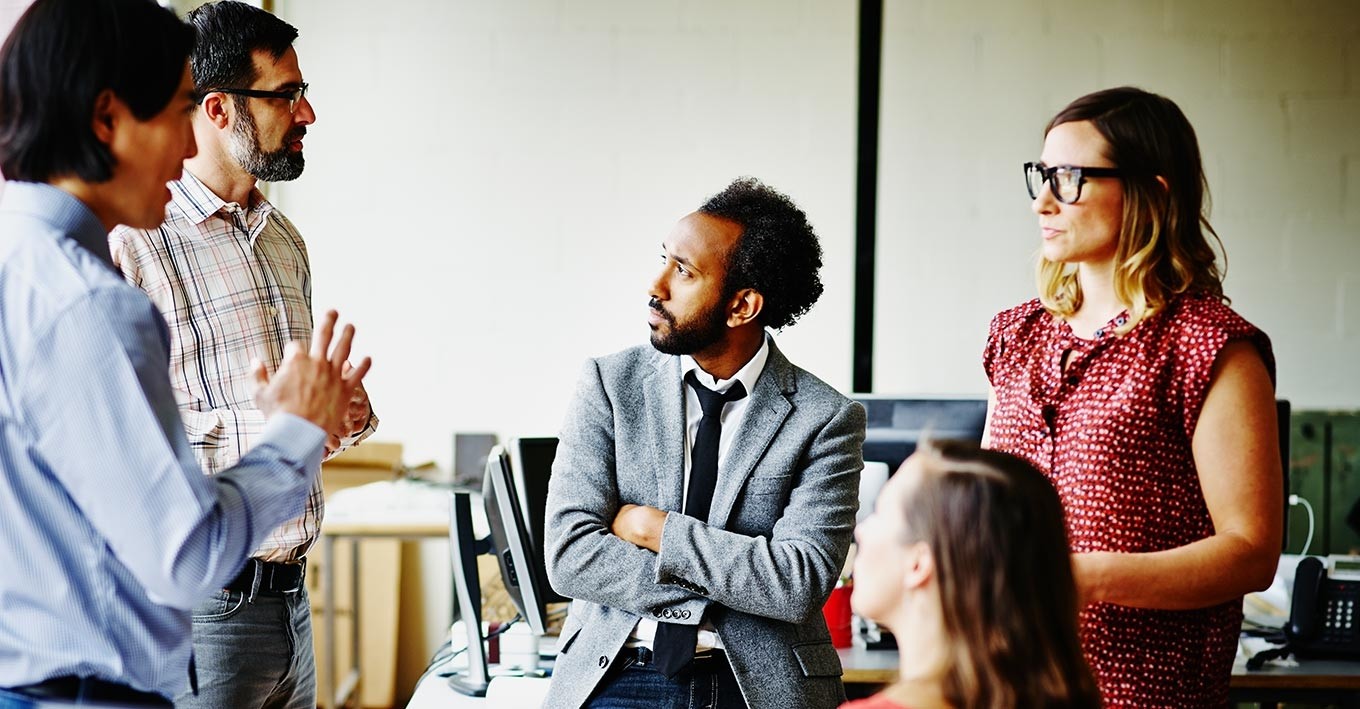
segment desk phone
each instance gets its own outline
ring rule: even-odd
[[[1360,592],[1360,557],[1332,555],[1325,562],[1315,556],[1301,559],[1296,571],[1290,617],[1286,632],[1294,653],[1300,657],[1360,658]]]

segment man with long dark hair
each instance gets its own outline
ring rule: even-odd
[[[228,467],[259,443],[266,417],[252,399],[248,362],[255,357],[276,365],[285,342],[304,336],[312,327],[311,276],[306,247],[296,226],[260,192],[257,183],[299,178],[304,168],[303,139],[316,117],[293,44],[299,31],[271,13],[245,3],[223,0],[202,5],[186,16],[197,40],[189,61],[199,104],[192,117],[199,153],[185,162],[183,176],[172,184],[163,227],[152,230],[118,227],[108,237],[113,257],[129,282],[143,289],[166,317],[171,333],[170,377],[177,394],[187,436],[204,471],[212,475]],[[178,707],[280,708],[309,709],[317,705],[310,602],[304,584],[305,555],[319,535],[323,504],[320,481],[298,499],[296,516],[276,528],[254,552],[242,573],[202,600],[194,612],[194,647],[200,683],[197,695],[186,690],[176,701]],[[328,454],[354,445],[372,433],[378,424],[362,386],[345,411],[339,428],[329,431]]]
[[[864,408],[788,361],[767,331],[788,327],[812,307],[822,292],[820,245],[804,213],[786,196],[753,179],[738,180],[680,221],[663,243],[662,266],[649,291],[650,344],[588,362],[560,438],[548,499],[546,547],[550,580],[556,591],[576,599],[564,628],[547,707],[673,706],[679,698],[716,708],[833,707],[844,700],[840,664],[820,611],[844,564],[855,517],[865,424]]]
[[[347,326],[332,347],[337,315],[329,312],[312,337],[309,350],[290,343],[275,373],[260,365],[252,372],[253,396],[270,419],[256,449],[214,479],[201,475],[183,431],[170,382],[166,325],[146,296],[120,278],[110,259],[106,234],[118,223],[151,230],[161,223],[170,193],[165,184],[179,177],[183,160],[196,154],[190,119],[196,101],[186,62],[194,41],[192,30],[151,0],[37,0],[24,14],[0,51],[0,169],[8,179],[0,203],[0,570],[0,708],[24,708],[47,702],[162,707],[192,681],[189,607],[232,578],[270,529],[296,512],[297,500],[311,486],[328,431],[335,429],[370,363],[347,363],[354,330]]]

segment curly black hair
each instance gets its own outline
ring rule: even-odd
[[[697,211],[738,223],[743,233],[728,255],[723,297],[730,298],[742,289],[751,288],[764,296],[764,306],[758,318],[762,326],[778,330],[793,324],[815,304],[824,290],[818,271],[822,265],[822,252],[818,238],[804,213],[790,198],[752,177],[743,177],[735,180],[725,189],[707,200]]]

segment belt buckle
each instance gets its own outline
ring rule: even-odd
[[[265,586],[278,593],[296,593],[302,588],[306,570],[305,561],[279,562],[267,566],[269,573]],[[297,571],[297,578],[286,588],[282,587],[283,580],[280,576],[279,572],[286,568]]]

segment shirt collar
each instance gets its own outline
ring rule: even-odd
[[[112,268],[113,264],[108,244],[108,235],[102,224],[90,208],[77,198],[64,190],[44,183],[9,181],[0,190],[0,211],[22,214],[36,218],[49,224],[56,230],[68,236]]]
[[[770,348],[770,339],[767,333],[760,348],[750,360],[729,379],[719,380],[705,372],[689,354],[681,355],[681,374],[683,379],[691,370],[697,370],[696,376],[703,385],[715,391],[726,392],[736,381],[740,381],[748,394],[754,391],[754,387],[762,372],[768,359]]]
[[[229,204],[211,190],[186,168],[180,180],[170,183],[173,207],[183,213],[184,217],[196,226],[200,225],[209,218],[229,208]],[[273,206],[256,187],[251,192],[250,201],[254,206],[248,208],[265,216],[273,210]]]

